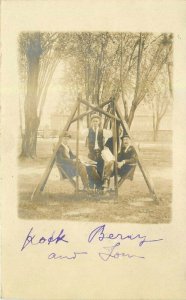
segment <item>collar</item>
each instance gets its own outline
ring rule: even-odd
[[[125,151],[124,152],[126,153],[130,146],[129,144],[126,149],[125,147]]]
[[[94,132],[97,133],[98,133],[99,129],[99,126],[97,129],[93,129]]]

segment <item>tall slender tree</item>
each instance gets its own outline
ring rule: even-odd
[[[21,157],[29,157],[34,158],[36,155],[37,133],[39,127],[44,105],[46,98],[48,88],[52,77],[58,63],[60,59],[59,52],[55,47],[57,38],[57,34],[34,32],[36,33],[22,33],[19,38],[20,54],[20,72],[22,80],[26,86],[25,90],[24,113],[24,131],[22,141],[22,148]]]
[[[153,43],[154,40],[150,42],[148,39],[152,37],[148,34],[141,34],[141,32],[139,36],[138,49],[137,66],[136,75],[136,81],[134,91],[134,95],[130,111],[128,118],[128,123],[129,127],[131,126],[134,116],[136,109],[140,103],[144,100],[147,93],[152,87],[156,80],[160,72],[164,65],[167,65],[169,58],[172,54],[172,42],[168,41],[168,38],[166,34],[160,35],[155,41],[155,43]]]

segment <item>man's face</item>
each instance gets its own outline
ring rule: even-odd
[[[123,140],[122,144],[124,148],[127,148],[130,144],[130,139],[128,137],[124,137],[126,138],[123,138]]]
[[[100,120],[98,118],[94,118],[93,120],[92,118],[91,125],[93,129],[97,129],[99,126]]]
[[[70,138],[68,137],[63,137],[62,142],[64,145],[68,145],[69,143]]]

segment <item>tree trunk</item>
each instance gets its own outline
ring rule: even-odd
[[[121,92],[122,100],[124,108],[125,121],[128,123],[128,108],[127,101],[125,99],[124,93],[123,78],[123,36],[121,32],[121,47],[120,62],[120,78]]]
[[[153,141],[156,142],[158,137],[159,126],[160,124],[160,120],[158,120],[160,119],[156,120],[156,123],[153,129]]]
[[[37,114],[38,98],[37,94],[38,88],[38,83],[39,69],[41,50],[39,40],[39,36],[36,36],[32,41],[31,39],[29,46],[27,50],[28,70],[27,92],[25,100],[24,108],[25,114],[25,130],[22,142],[22,150],[21,157],[29,157],[34,158],[36,155],[37,133],[40,121]]]
[[[173,78],[172,73],[172,63],[170,62],[167,63],[167,68],[169,80],[169,88],[170,94],[172,99],[173,97],[173,89],[172,76]]]
[[[137,64],[136,77],[136,83],[135,87],[134,96],[128,119],[128,125],[130,129],[132,122],[133,121],[135,112],[137,107],[139,103],[138,98],[138,92],[140,84],[141,66],[142,53],[143,47],[142,34],[140,33],[139,41],[138,52]]]
[[[157,133],[159,133],[155,130],[154,129],[153,136],[153,141],[156,142],[157,140]]]
[[[128,124],[129,128],[131,127],[132,121],[133,121],[136,109],[136,106],[134,105],[132,105],[130,111],[127,124]]]
[[[37,135],[37,134],[39,126],[39,121],[36,117],[36,119],[29,118],[27,121],[27,126],[26,124],[25,132],[23,136],[22,144],[22,148],[21,157],[28,157],[35,158],[36,156]]]
[[[86,83],[85,84],[85,89],[86,99],[89,103],[90,99],[90,66],[89,57],[88,60],[86,63],[86,70],[85,79]],[[87,127],[90,127],[90,116],[88,113],[87,118]],[[87,106],[86,110],[88,111],[89,109]]]

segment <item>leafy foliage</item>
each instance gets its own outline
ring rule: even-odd
[[[25,107],[30,108],[29,103],[35,106],[36,110],[29,113],[35,114],[35,118],[39,125],[47,93],[51,80],[56,68],[60,61],[65,62],[65,76],[62,83],[70,90],[75,100],[80,92],[87,101],[95,104],[99,104],[107,100],[111,97],[122,100],[125,119],[130,127],[131,126],[137,106],[143,101],[151,101],[153,93],[163,86],[172,93],[172,85],[170,67],[172,59],[172,44],[173,36],[169,34],[136,33],[88,32],[69,32],[65,33],[33,32],[22,32],[19,38],[19,54],[20,77],[21,81],[25,87]],[[169,81],[169,86],[162,80],[160,75],[163,69]],[[35,90],[30,86],[35,75]],[[30,90],[30,96],[28,96]]]

